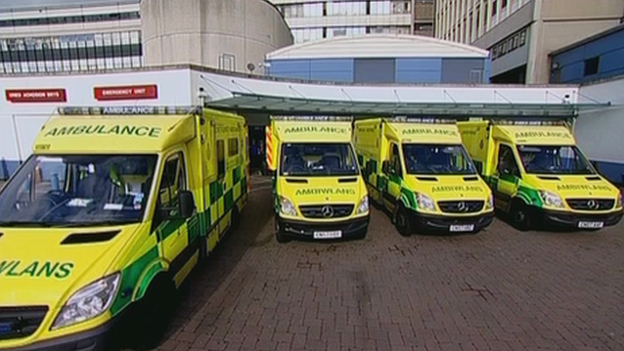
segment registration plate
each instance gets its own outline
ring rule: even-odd
[[[584,229],[599,229],[604,227],[604,222],[584,222],[582,221],[578,223],[578,227]]]
[[[341,238],[342,236],[342,231],[315,231],[313,234],[314,239],[332,239]]]
[[[450,231],[453,232],[469,232],[474,231],[474,225],[451,225],[450,227]]]

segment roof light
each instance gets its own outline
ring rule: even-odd
[[[270,119],[280,121],[309,121],[342,122],[352,122],[354,117],[336,116],[272,116]]]
[[[500,120],[496,119],[491,121],[492,124],[497,125],[521,126],[568,126],[567,121],[559,120],[534,120],[529,119],[521,120],[506,120],[502,119]]]
[[[405,123],[410,123],[431,124],[456,124],[456,120],[452,119],[448,119],[429,117],[414,117],[399,116],[395,117],[386,119],[387,121]]]
[[[58,109],[58,114],[68,116],[82,116],[125,115],[175,115],[201,113],[201,107],[191,106],[108,106],[104,107],[100,106],[94,106],[86,107],[62,107]]]

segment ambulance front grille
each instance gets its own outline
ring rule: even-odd
[[[353,204],[333,204],[331,205],[312,205],[300,206],[299,208],[303,216],[307,218],[325,219],[326,218],[342,218],[350,216],[353,212],[354,206]]]
[[[0,307],[0,340],[16,339],[30,336],[38,329],[48,311],[48,307],[44,306],[29,306],[27,307]]]
[[[439,201],[438,205],[441,211],[447,213],[473,213],[478,212],[482,210],[484,206],[484,201]]]
[[[615,204],[615,200],[607,199],[568,199],[566,200],[571,209],[585,211],[600,211],[609,210],[613,208]]]

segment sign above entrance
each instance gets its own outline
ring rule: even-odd
[[[134,85],[132,86],[122,86],[100,87],[94,87],[94,96],[96,100],[101,101],[128,100],[147,99],[158,99],[158,85]]]
[[[37,103],[60,102],[66,102],[67,98],[66,89],[7,89],[5,92],[6,100],[12,103]]]

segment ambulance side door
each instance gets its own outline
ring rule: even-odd
[[[509,209],[509,205],[512,198],[516,193],[519,185],[520,172],[516,158],[512,146],[502,143],[498,145],[497,166],[493,178],[493,189],[496,201],[496,206],[501,209],[505,210]]]
[[[157,203],[153,221],[153,225],[160,244],[163,257],[168,262],[172,263],[176,262],[175,260],[189,244],[189,239],[187,222],[187,218],[183,218],[180,214],[180,205],[181,193],[189,190],[188,184],[188,171],[185,153],[181,150],[170,154],[164,158],[163,170],[157,196]],[[176,266],[171,268],[176,271]]]
[[[395,209],[396,204],[401,192],[403,171],[402,168],[400,154],[398,144],[391,142],[389,149],[389,156],[387,160],[383,162],[383,172],[387,179],[386,186],[383,193],[384,203],[388,209],[393,210]]]

